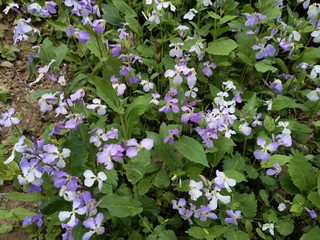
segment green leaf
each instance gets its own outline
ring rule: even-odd
[[[150,189],[152,186],[152,177],[146,177],[142,179],[141,180],[138,184],[137,187],[138,193],[139,195],[143,195],[147,193]]]
[[[136,183],[143,178],[146,171],[147,166],[150,164],[150,153],[148,150],[144,149],[141,149],[137,155],[138,156],[133,157],[129,163],[124,165],[124,168],[126,172],[126,176],[129,182],[133,183],[134,184]]]
[[[127,4],[122,0],[113,0],[112,2],[118,10],[124,14],[126,16],[136,17],[137,15],[135,11]]]
[[[102,41],[101,36],[90,28],[88,27],[85,28],[90,37],[86,44],[84,45],[97,57],[98,57],[101,62],[104,62],[108,60],[110,54],[109,53],[107,49],[106,44]]]
[[[278,70],[278,69],[272,66],[271,63],[266,62],[268,61],[262,61],[264,60],[257,62],[255,65],[256,70],[259,72],[266,73],[264,72],[271,71],[273,73],[277,72]]]
[[[225,170],[224,172],[227,177],[233,179],[235,179],[237,183],[245,181],[246,183],[247,181],[245,175],[235,170]]]
[[[264,126],[268,132],[272,132],[275,128],[275,122],[273,118],[267,115],[266,117],[265,115],[264,124],[263,122]]]
[[[229,227],[223,226],[215,226],[209,229],[208,229],[201,227],[196,226],[192,226],[187,232],[191,237],[198,239],[214,239],[220,236],[226,232],[228,228]]]
[[[220,161],[222,160],[226,153],[232,154],[233,150],[233,149],[236,145],[232,139],[224,137],[221,137],[214,141],[214,148],[218,150],[216,152],[215,154],[214,163],[211,163],[212,167],[213,167],[217,166]]]
[[[272,155],[269,160],[265,162],[261,162],[261,167],[264,168],[271,168],[275,165],[274,164],[278,162],[280,166],[282,166],[289,162],[292,157],[292,156],[281,155],[279,154],[274,154],[276,155]]]
[[[225,17],[224,15],[218,23],[218,25],[221,25],[238,17],[239,16],[231,15],[226,15]]]
[[[227,231],[224,235],[225,238],[229,240],[250,240],[250,239],[249,235],[241,231],[237,230],[232,230],[234,231],[230,230],[232,231]]]
[[[311,191],[308,195],[308,198],[316,207],[320,209],[320,194],[318,192],[313,191],[312,193]]]
[[[97,91],[97,95],[114,111],[118,113],[123,114],[124,112],[122,108],[118,107],[116,103],[118,103],[119,99],[109,80],[98,77],[92,74],[88,75],[88,81],[96,87]]]
[[[143,32],[142,28],[139,23],[134,17],[130,16],[125,16],[125,21],[129,24],[129,28],[134,32],[140,36],[144,35],[143,34]]]
[[[283,109],[294,108],[299,108],[304,111],[308,110],[303,104],[299,104],[292,98],[287,97],[285,96],[279,95],[273,100],[272,109],[272,110],[277,111],[279,111]]]
[[[226,170],[236,170],[241,173],[243,173],[244,172],[246,167],[245,158],[238,152],[237,151],[234,155],[228,156],[225,157],[223,163],[223,169]]]
[[[279,177],[279,179],[282,189],[287,193],[291,195],[294,195],[298,193],[299,191],[299,189],[294,185],[290,176],[286,174],[287,175],[283,175]]]
[[[307,160],[301,153],[297,152],[296,153],[290,161],[289,165],[288,163],[289,174],[291,177],[294,184],[298,187],[300,191],[305,192],[309,191],[315,187],[316,185],[316,177],[314,169],[311,166],[307,161]]]
[[[236,47],[237,49],[237,44],[234,40],[230,39],[223,38],[209,44],[208,48],[204,49],[210,54],[217,55],[221,55],[226,56],[230,54]]]
[[[252,194],[240,194],[237,199],[240,203],[239,208],[244,216],[248,218],[252,218],[256,215],[257,209],[257,201],[254,193],[250,193]]]
[[[173,144],[174,148],[175,148],[185,157],[191,161],[208,167],[209,166],[206,158],[206,155],[203,148],[199,142],[198,142],[194,139],[186,136],[182,136],[180,139]]]
[[[290,218],[286,217],[288,218],[282,219],[278,219],[276,222],[276,228],[279,233],[283,236],[287,236],[291,234],[293,232],[294,228],[294,221]]]
[[[122,196],[115,194],[111,195],[106,195],[102,197],[101,202],[99,206],[102,208],[107,208],[112,216],[123,218],[131,216],[132,217],[142,212],[143,210],[139,201],[132,198],[133,197]]]
[[[317,182],[318,194],[320,194],[320,175],[318,175]]]
[[[49,64],[49,63],[53,58],[54,60],[55,54],[55,48],[53,44],[48,37],[42,42],[41,46],[39,56],[40,59],[43,64]]]
[[[168,175],[168,174],[163,171],[160,171],[156,176],[154,179],[153,184],[155,186],[158,188],[165,188],[169,186],[170,184],[170,179]]]
[[[28,202],[38,202],[42,201],[42,197],[41,193],[37,192],[27,193],[13,192],[9,192],[4,194],[4,197],[11,200],[14,200]]]
[[[50,25],[56,29],[57,29],[62,32],[65,32],[68,26],[66,23],[59,21],[53,21],[46,19],[46,22]]]
[[[320,50],[319,48],[311,47],[305,47],[304,54],[302,54],[302,59],[298,61],[301,62],[308,62],[310,64],[315,64],[319,63],[320,59]]]
[[[299,239],[302,240],[314,240],[319,238],[320,234],[320,228],[317,226],[313,228],[307,233],[303,234],[301,238]]]
[[[125,120],[125,124],[126,136],[128,139],[131,138],[134,125],[140,122],[140,116],[142,115],[152,107],[150,103],[151,97],[148,93],[147,95],[140,96],[135,98],[131,104],[129,105],[125,111],[125,116],[124,114]]]
[[[268,200],[268,195],[266,191],[267,190],[262,189],[260,190],[259,191],[259,195],[264,203],[265,205],[269,207],[270,205],[269,198]]]
[[[58,67],[59,67],[62,61],[64,60],[67,53],[69,49],[68,49],[67,45],[63,45],[65,44],[61,45],[55,49],[55,60],[56,60],[53,64]]]
[[[109,23],[116,26],[120,26],[122,21],[122,18],[120,17],[118,9],[112,4],[108,3],[109,4],[102,4],[102,8],[104,13],[102,16],[103,18],[104,19]]]
[[[0,233],[8,233],[12,231],[13,229],[13,228],[12,224],[2,224],[0,227]]]
[[[221,17],[219,15],[211,11],[209,11],[207,12],[208,16],[212,17],[210,18],[219,19],[220,21]]]
[[[66,140],[64,144],[64,147],[69,149],[71,150],[69,170],[72,175],[75,176],[81,177],[86,169],[85,163],[87,162],[89,154],[87,147],[88,143],[81,138],[80,138],[76,132],[70,132],[70,133]]]

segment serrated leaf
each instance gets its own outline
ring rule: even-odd
[[[37,192],[27,193],[13,192],[9,192],[4,194],[4,197],[11,200],[14,200],[28,202],[40,202],[42,200],[42,196],[41,193]]]
[[[125,116],[124,114],[125,120],[125,124],[126,136],[128,139],[131,138],[132,132],[134,125],[140,122],[140,116],[142,115],[152,107],[150,103],[151,97],[149,94],[141,96],[135,98],[131,104],[129,105],[125,111]]]
[[[235,179],[237,183],[245,181],[246,183],[247,181],[245,175],[235,170],[229,169],[231,170],[225,170],[224,172],[227,177],[233,179]]]
[[[13,228],[12,224],[2,224],[0,227],[0,233],[8,233],[12,231],[13,229]]]
[[[278,70],[278,69],[267,63],[262,61],[260,61],[256,63],[255,66],[256,70],[259,72],[264,73],[270,71],[273,73],[277,72]]]
[[[263,124],[266,129],[268,132],[272,132],[275,128],[275,122],[273,118],[267,115],[267,117],[266,115],[263,123]]]
[[[316,207],[320,209],[320,194],[318,192],[313,191],[312,193],[311,191],[308,195],[308,198]]]
[[[307,233],[303,234],[301,238],[299,239],[302,240],[314,240],[319,238],[320,234],[320,228],[317,226],[313,228]]]
[[[236,145],[232,139],[224,137],[221,137],[214,141],[214,148],[218,150],[216,151],[215,155],[214,162],[210,164],[214,167],[217,166],[220,161],[222,160],[226,153],[232,154],[233,153],[233,149]]]
[[[229,240],[250,240],[250,239],[249,235],[241,231],[237,230],[232,230],[234,231],[227,231],[224,235],[225,238]]]
[[[132,217],[142,212],[143,210],[139,201],[132,198],[133,197],[122,196],[115,194],[111,195],[106,195],[102,197],[99,207],[108,209],[111,215],[116,217],[123,218],[131,216]]]
[[[239,195],[238,200],[239,198],[240,206],[237,208],[239,208],[244,216],[248,218],[252,218],[256,215],[257,209],[257,201],[254,193],[250,193],[252,194],[243,194]]]
[[[143,149],[138,152],[137,156],[133,157],[129,163],[124,165],[124,168],[126,172],[126,176],[129,182],[133,183],[134,184],[136,183],[143,178],[146,171],[147,166],[150,164],[150,153],[148,150],[144,149]]]
[[[180,139],[173,144],[174,148],[175,148],[186,158],[191,161],[209,167],[208,162],[206,158],[206,155],[203,148],[199,142],[198,142],[194,139],[186,136],[182,136]]]
[[[125,16],[129,16],[136,17],[137,15],[137,13],[127,4],[122,0],[113,0],[112,2],[118,10],[124,14]]]
[[[70,133],[66,140],[64,144],[64,147],[69,149],[71,150],[70,159],[69,169],[70,173],[74,176],[78,176],[79,177],[83,175],[83,173],[86,169],[85,163],[86,163],[88,159],[89,153],[87,149],[87,142],[80,138],[76,132],[70,132]]]
[[[288,163],[289,174],[291,177],[294,184],[298,187],[300,191],[305,192],[306,192],[312,189],[316,186],[316,177],[314,169],[310,165],[307,160],[302,154],[297,152],[291,159],[289,165]]]
[[[97,94],[108,106],[109,107],[116,112],[122,114],[124,113],[122,109],[119,108],[116,104],[119,100],[119,99],[109,80],[98,77],[94,75],[88,75],[88,81],[95,86],[97,90]]]
[[[287,218],[283,219],[278,219],[276,222],[276,228],[279,233],[283,236],[287,236],[291,234],[293,232],[294,228],[294,221],[290,218]]]
[[[272,109],[272,110],[277,111],[279,111],[283,109],[294,108],[299,108],[304,111],[308,110],[309,109],[302,104],[299,104],[293,99],[285,96],[279,95],[273,100]]]
[[[208,48],[207,48],[204,50],[210,54],[226,56],[230,54],[236,47],[237,49],[237,44],[234,40],[225,38],[211,43],[210,42]]]
[[[265,162],[261,162],[261,167],[264,168],[271,168],[275,165],[274,164],[278,162],[280,166],[282,166],[289,162],[292,157],[293,156],[289,156],[285,155],[275,154],[276,155],[272,155],[269,159],[269,160]]]

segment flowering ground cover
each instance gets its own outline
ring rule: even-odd
[[[28,72],[27,87],[34,88],[29,97],[37,102],[39,110],[46,119],[43,134],[35,136],[21,125],[24,110],[14,107],[3,91],[1,100],[5,106],[0,119],[1,131],[6,132],[6,139],[11,145],[0,145],[0,179],[2,184],[12,180],[18,191],[2,194],[5,199],[27,201],[36,204],[35,210],[2,210],[1,219],[12,219],[15,215],[32,239],[204,239],[317,239],[320,233],[318,213],[320,209],[319,138],[320,49],[320,4],[301,0],[286,3],[280,0],[249,1],[219,0],[178,1],[148,0],[144,1],[128,0],[96,1],[84,0],[26,1],[4,3],[2,16],[14,15],[13,46],[29,50],[26,65]],[[10,227],[1,227],[2,232],[11,231]],[[53,84],[44,90],[38,86]]]

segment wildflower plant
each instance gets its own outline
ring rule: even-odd
[[[1,164],[17,164],[21,170],[16,179],[25,193],[6,194],[7,198],[16,199],[27,196],[38,204],[33,216],[26,216],[23,225],[38,228],[37,234],[49,239],[132,239],[176,239],[188,237],[195,239],[280,239],[295,237],[312,238],[320,233],[318,213],[319,209],[319,87],[319,5],[303,1],[286,4],[276,0],[243,2],[234,0],[216,1],[211,0],[183,1],[148,0],[139,2],[122,0],[105,1],[61,0],[42,3],[10,3],[2,13],[20,10],[21,14],[16,22],[13,39],[18,47],[29,41],[37,46],[28,64],[31,71],[29,84],[35,86],[41,81],[59,81],[61,90],[37,91],[30,96],[37,100],[41,112],[56,118],[46,126],[45,134],[39,138],[19,136]],[[9,128],[20,122],[11,108],[0,119],[0,128]],[[44,26],[35,23],[40,18]]]

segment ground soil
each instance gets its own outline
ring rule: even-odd
[[[34,136],[39,137],[43,132],[45,123],[49,120],[47,116],[43,115],[40,111],[36,100],[30,99],[29,95],[38,89],[57,89],[57,85],[53,82],[43,79],[37,86],[30,87],[29,83],[35,80],[30,78],[26,66],[27,58],[28,54],[32,52],[31,45],[29,46],[25,44],[17,44],[17,47],[21,49],[21,51],[17,53],[17,60],[10,62],[0,56],[0,90],[4,91],[8,93],[8,100],[5,102],[0,102],[0,114],[12,106],[21,116],[21,122],[18,126],[21,133],[28,137]],[[21,240],[28,239],[28,235],[21,227],[21,223],[15,223],[12,231],[8,233],[0,233],[0,240],[6,240],[17,239]],[[0,45],[13,45],[13,30],[12,23],[1,20],[0,27],[0,31],[4,32],[3,38],[0,38]],[[34,204],[26,203],[19,201],[5,200],[7,199],[0,198],[0,209],[9,209],[19,207],[24,207],[28,209],[36,211],[36,208]],[[4,129],[0,130],[0,143],[9,149],[12,147],[8,140],[12,135],[16,134],[16,128]],[[19,191],[12,186],[12,182],[5,182],[4,186],[0,186],[0,196],[4,193],[12,191]],[[3,223],[9,223],[0,219],[0,227]]]

